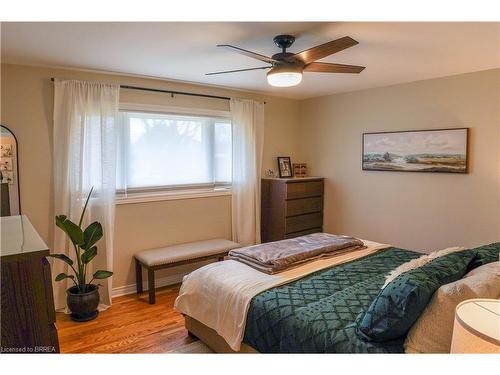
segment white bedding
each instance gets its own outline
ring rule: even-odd
[[[314,261],[278,274],[269,275],[252,268],[238,261],[230,260],[213,263],[196,270],[184,277],[182,285],[174,306],[179,311],[197,320],[216,331],[229,345],[233,350],[238,351],[243,339],[248,309],[252,298],[263,291],[294,281],[319,270],[360,258],[373,253],[390,245],[363,240],[365,248]]]

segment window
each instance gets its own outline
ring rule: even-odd
[[[200,116],[124,111],[121,114],[121,135],[119,143],[119,151],[117,175],[117,189],[126,192],[137,192],[155,190],[198,188],[211,188],[230,185],[232,174],[232,143],[231,124],[229,118],[219,118]]]

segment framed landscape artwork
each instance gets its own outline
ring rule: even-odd
[[[456,128],[454,129],[444,129],[369,133],[364,133],[362,143],[362,170],[388,171],[427,172],[468,173],[468,128]]]

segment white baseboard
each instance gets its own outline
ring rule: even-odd
[[[156,288],[180,283],[185,274],[173,274],[175,275],[170,275],[159,279],[155,279],[155,284]],[[136,293],[136,283],[128,285],[117,287],[112,289],[112,298],[116,297],[131,294]],[[146,291],[148,290],[148,285],[147,280],[143,280],[143,290]]]

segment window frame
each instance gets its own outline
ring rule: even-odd
[[[231,183],[196,183],[192,184],[186,184],[159,186],[116,189],[116,200],[118,204],[179,199],[200,198],[204,197],[230,195],[231,193]],[[122,112],[129,112],[156,113],[164,115],[206,117],[214,119],[223,119],[231,122],[231,115],[230,111],[182,107],[158,105],[144,104],[124,102],[119,104],[119,114],[121,118]],[[117,155],[118,163],[127,163],[127,151],[125,147],[120,147]],[[119,133],[120,140],[125,140],[125,128],[120,126]]]

